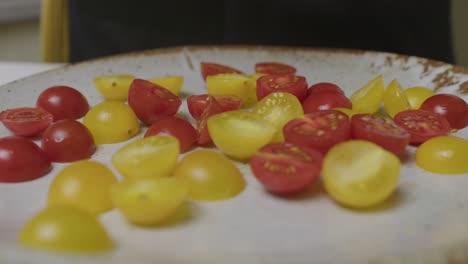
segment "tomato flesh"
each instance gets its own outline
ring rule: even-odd
[[[397,113],[410,109],[410,104],[406,96],[406,94],[399,83],[395,80],[393,80],[386,89],[384,93],[383,101],[386,112],[393,118]]]
[[[195,120],[199,120],[207,107],[211,97],[213,97],[224,111],[239,110],[242,106],[242,102],[239,97],[234,96],[212,95],[204,94],[199,95],[193,95],[188,97],[187,100],[188,109],[191,115]]]
[[[81,92],[71,87],[65,86],[54,86],[48,88],[41,93],[38,98],[36,104],[38,108],[41,108],[53,115],[55,121],[66,119],[78,119],[84,116],[87,112],[89,108],[88,102]]]
[[[255,64],[255,72],[258,74],[265,74],[269,75],[278,74],[295,74],[297,70],[296,69],[295,67],[283,63],[273,62],[261,62]]]
[[[273,143],[263,147],[250,159],[249,163],[253,173],[266,189],[272,193],[283,195],[299,193],[304,191],[316,182],[320,174],[323,156],[321,153],[313,149],[298,146],[291,143]]]
[[[186,120],[175,116],[170,116],[157,121],[151,125],[143,137],[147,137],[155,135],[168,135],[175,136],[179,141],[180,148],[180,152],[182,153],[190,149],[196,141],[198,136],[197,132],[193,126]]]
[[[352,138],[356,139],[367,140],[372,142],[397,155],[400,155],[404,153],[410,140],[410,134],[404,129],[394,123],[392,119],[377,116],[370,114],[356,114],[351,119],[351,132]]]
[[[207,106],[203,112],[200,119],[197,122],[197,128],[198,136],[197,141],[198,145],[204,146],[208,145],[212,143],[212,139],[208,129],[208,127],[207,123],[209,118],[214,115],[224,112],[223,108],[221,106],[218,102],[214,97],[209,97]]]
[[[288,92],[296,96],[299,101],[303,101],[307,94],[307,85],[305,77],[291,74],[279,74],[275,75],[268,75],[258,78],[256,87],[257,91],[257,99],[260,100],[269,94],[276,92]]]
[[[181,99],[166,89],[160,86],[145,80],[139,79],[135,79],[130,86],[128,98],[128,103],[140,120],[148,126],[155,122],[162,117],[175,115],[181,104]]]
[[[382,103],[385,91],[383,75],[380,75],[375,78],[371,80],[351,95],[350,99],[352,103],[352,109],[357,113],[375,113],[380,107]]]
[[[325,91],[318,93],[313,93],[307,97],[304,101],[302,105],[305,113],[309,113],[321,110],[329,110],[335,108],[344,108],[351,109],[352,107],[351,101],[347,97],[340,93],[329,91]]]
[[[350,122],[348,116],[341,112],[334,110],[326,110],[322,111],[318,111],[307,114],[305,114],[303,118],[293,120],[286,124],[283,129],[286,142],[290,142],[298,145],[316,149],[324,153],[325,153],[334,145],[350,138]]]
[[[430,111],[445,117],[449,123],[452,129],[463,129],[466,125],[466,119],[468,115],[468,107],[466,102],[461,98],[457,96],[449,94],[437,94],[430,97],[423,102],[420,108],[422,110]]]
[[[40,135],[53,121],[53,117],[51,114],[40,108],[33,108],[26,107],[20,108],[11,109],[4,111],[0,114],[0,119],[4,126],[13,133],[18,136],[34,137]]]
[[[428,111],[418,110],[409,110],[398,113],[394,118],[394,120],[397,125],[405,129],[410,135],[410,144],[419,144],[433,137],[445,135],[450,132],[450,125],[446,119],[442,116]]]
[[[35,143],[28,139],[20,137],[13,136],[9,137],[0,138],[0,182],[21,182],[33,180],[47,174],[52,168],[50,159],[45,154],[42,149],[38,147]]]
[[[201,65],[201,73],[204,81],[205,80],[206,80],[208,76],[220,74],[230,73],[243,74],[243,72],[237,69],[233,68],[232,67],[220,64],[207,62],[201,62],[200,67]]]

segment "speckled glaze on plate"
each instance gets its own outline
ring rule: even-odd
[[[352,211],[334,203],[319,184],[303,195],[288,199],[277,198],[265,192],[255,180],[246,165],[238,164],[248,182],[246,190],[234,199],[218,202],[190,202],[179,219],[170,225],[150,229],[131,226],[114,210],[100,217],[116,244],[115,251],[93,256],[71,256],[24,249],[16,245],[16,237],[23,223],[44,206],[49,184],[62,165],[54,163],[54,170],[48,175],[35,181],[18,184],[0,184],[0,263],[44,264],[75,263],[133,263],[138,264],[169,263],[248,263],[393,264],[397,263],[422,264],[468,264],[468,175],[445,176],[424,172],[414,164],[414,148],[410,147],[404,161],[398,190],[386,203],[371,211]],[[309,84],[326,81],[337,83],[349,95],[378,74],[383,74],[387,85],[392,79],[396,79],[405,87],[426,86],[440,93],[453,93],[468,100],[468,70],[456,66],[415,57],[367,51],[249,46],[193,46],[172,48],[115,56],[67,66],[19,80],[0,87],[0,109],[33,105],[40,92],[50,86],[60,84],[72,86],[82,91],[92,106],[102,100],[92,83],[93,77],[116,73],[129,73],[141,78],[147,78],[178,74],[185,76],[184,95],[203,93],[205,89],[199,67],[201,61],[216,62],[229,65],[247,72],[253,72],[254,63],[262,61],[278,61],[296,66],[300,75],[306,76]],[[110,165],[110,157],[122,144],[99,146],[93,158]],[[468,128],[455,134],[468,139]],[[1,126],[0,137],[10,134]],[[188,113],[185,103],[180,111]]]

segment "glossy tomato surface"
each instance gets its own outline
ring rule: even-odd
[[[242,74],[242,71],[239,70],[228,66],[216,63],[206,62],[201,62],[200,66],[201,68],[201,73],[204,81],[209,76],[214,75],[228,73],[233,73]]]
[[[329,110],[335,108],[346,108],[351,109],[352,105],[351,101],[345,96],[343,94],[331,91],[322,91],[324,92],[314,93],[310,94],[304,101],[302,105],[303,105],[304,113],[309,113],[321,110]]]
[[[303,101],[307,94],[307,85],[305,77],[291,74],[279,74],[275,75],[268,75],[258,78],[256,87],[257,91],[257,99],[260,100],[269,94],[275,92],[288,92],[296,96],[299,101]]]
[[[445,135],[450,132],[450,125],[446,119],[442,116],[428,111],[420,110],[409,110],[398,113],[394,118],[394,120],[397,125],[405,129],[410,135],[410,144],[419,144],[433,137]]]
[[[4,111],[0,115],[0,119],[4,126],[14,134],[18,136],[34,137],[39,135],[51,124],[53,120],[53,116],[51,114],[40,108],[21,107]]]
[[[209,118],[214,115],[224,112],[226,112],[224,110],[218,102],[214,97],[209,97],[207,101],[207,105],[202,114],[200,118],[197,122],[197,128],[198,136],[197,141],[198,145],[204,146],[208,145],[212,143],[212,139],[209,131],[207,123]]]
[[[47,174],[52,168],[50,159],[45,154],[40,147],[30,140],[25,138],[12,136],[14,137],[8,137],[0,138],[0,182],[20,182],[33,180]]]
[[[242,102],[245,102],[249,97],[250,91],[247,82],[250,80],[248,76],[241,74],[227,73],[223,73],[225,74],[220,74],[209,76],[206,80],[207,94],[214,96],[235,96],[241,99]]]
[[[128,96],[128,92],[131,84],[135,77],[135,76],[127,74],[112,74],[114,75],[109,75],[96,77],[93,81],[99,93],[107,100],[119,100],[123,101],[127,100]]]
[[[242,106],[242,102],[239,97],[233,96],[212,95],[204,94],[198,95],[192,95],[187,98],[188,109],[191,115],[195,120],[199,120],[210,102],[211,98],[214,98],[222,109],[224,111],[239,110]]]
[[[464,174],[468,173],[468,140],[462,138],[450,136],[442,136],[438,137],[435,137],[428,140],[419,146],[416,152],[416,164],[423,169],[434,173],[451,174]]]
[[[198,133],[193,126],[187,120],[174,116],[170,116],[159,120],[154,123],[149,127],[144,136],[145,137],[156,135],[168,135],[175,136],[179,140],[180,146],[180,152],[182,153],[190,149],[194,144],[197,140]]]
[[[395,124],[395,122],[388,118],[380,117],[370,114],[356,114],[351,119],[351,132],[352,138],[370,141],[397,155],[401,155],[405,152],[406,148],[410,141],[410,134],[403,128]]]
[[[310,86],[307,91],[307,95],[309,95],[313,93],[328,92],[334,92],[339,93],[344,95],[344,91],[337,85],[333,83],[325,82],[321,82]]]
[[[296,68],[290,65],[282,63],[274,62],[260,62],[255,64],[255,72],[258,74],[265,74],[269,75],[278,74],[295,74],[297,70],[296,69]]]
[[[305,114],[303,118],[295,119],[286,124],[283,129],[286,142],[289,142],[298,145],[316,149],[324,153],[325,153],[333,146],[338,143],[346,140],[350,138],[350,122],[348,116],[340,111],[332,110],[326,110],[322,111],[318,111],[307,114]]]
[[[290,143],[274,143],[263,146],[250,160],[249,164],[255,177],[262,183],[266,190],[276,194],[293,194],[302,192],[311,186],[319,177],[321,169],[323,156],[319,151],[300,146]]]
[[[74,120],[62,120],[56,122],[47,128],[44,132],[41,139],[41,145],[43,150],[50,159],[55,162],[70,162],[82,159],[87,159],[91,157],[95,151],[96,147],[92,135],[86,126]]]
[[[466,119],[468,115],[468,110],[467,103],[461,98],[457,96],[449,94],[437,94],[430,97],[423,102],[420,108],[422,110],[427,110],[445,117],[453,129],[463,129],[466,125]]]
[[[89,108],[88,102],[81,92],[71,87],[65,86],[53,86],[43,91],[39,96],[36,103],[37,107],[41,108],[53,115],[55,121],[66,119],[78,119],[84,116],[87,112]]]
[[[160,86],[145,80],[139,79],[135,79],[132,83],[129,90],[128,101],[129,106],[131,107],[139,119],[148,126],[165,116],[171,116],[176,114],[181,104],[180,98],[166,89]]]

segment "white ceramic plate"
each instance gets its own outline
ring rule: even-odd
[[[55,174],[63,165],[55,164],[54,169],[49,175],[31,182],[15,184],[0,184],[0,263],[136,263],[140,264],[153,263],[286,263],[359,264],[368,263],[379,264],[394,263],[429,264],[468,263],[468,175],[446,176],[424,172],[414,164],[414,148],[410,148],[410,156],[404,163],[397,193],[378,210],[370,212],[357,212],[340,207],[328,197],[319,185],[296,199],[281,199],[266,193],[253,177],[247,166],[239,164],[249,184],[244,192],[231,200],[205,203],[197,202],[190,203],[187,217],[170,226],[148,229],[131,226],[115,211],[104,214],[101,219],[116,243],[116,250],[98,256],[68,256],[28,250],[16,246],[16,237],[24,222],[44,207],[48,187]],[[468,101],[468,71],[458,67],[418,58],[385,53],[319,49],[300,49],[272,47],[184,47],[111,57],[72,65],[33,76],[0,87],[0,109],[33,105],[40,92],[50,86],[61,84],[72,86],[82,91],[93,105],[103,100],[92,84],[93,77],[115,73],[131,73],[143,79],[178,73],[185,76],[184,93],[199,94],[205,91],[199,68],[200,61],[216,62],[232,66],[252,73],[254,63],[262,61],[278,61],[296,66],[299,74],[306,76],[309,83],[327,81],[339,84],[348,95],[378,74],[383,74],[387,83],[395,78],[405,87],[420,85],[436,89],[440,92],[457,94]],[[100,146],[93,158],[108,164],[112,153],[122,144]],[[468,139],[468,128],[456,134]],[[1,126],[0,137],[10,134]],[[187,111],[185,105],[180,111]]]

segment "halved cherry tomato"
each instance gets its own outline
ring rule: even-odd
[[[292,66],[283,63],[273,62],[262,62],[260,63],[256,63],[255,66],[255,72],[258,73],[266,74],[270,75],[275,74],[295,74],[297,69]]]
[[[242,102],[239,97],[234,96],[230,96],[216,95],[212,96],[207,94],[202,94],[200,95],[193,95],[188,97],[187,100],[188,109],[190,113],[195,120],[199,120],[207,107],[211,96],[212,97],[215,98],[217,102],[224,111],[239,110],[242,106]]]
[[[453,174],[459,174],[468,173],[468,164],[467,160],[468,154],[468,140],[462,138],[450,136],[441,136],[432,138],[421,144],[416,151],[416,162],[421,168],[434,173]]]
[[[82,159],[86,159],[90,158],[96,149],[93,137],[88,128],[79,122],[74,120],[60,120],[48,127],[44,132],[41,139],[41,144],[44,151],[49,158],[55,162],[70,162]]]
[[[140,79],[135,79],[132,83],[129,90],[128,103],[140,120],[147,125],[150,125],[162,117],[175,115],[181,104],[181,100],[171,92],[164,88],[148,81]]]
[[[327,110],[335,108],[346,108],[351,109],[352,107],[351,101],[347,97],[342,94],[335,92],[327,91],[317,93],[313,93],[307,97],[304,101],[302,105],[305,113],[309,113],[321,110]]]
[[[11,109],[4,111],[0,115],[0,119],[4,126],[13,133],[18,136],[37,136],[43,132],[53,121],[53,117],[51,114],[40,108],[22,107],[24,108],[19,108]]]
[[[322,170],[322,177],[325,188],[332,198],[341,204],[355,208],[365,208],[375,206],[388,198],[396,190],[400,174],[400,160],[392,153],[369,141],[357,140],[351,140],[335,145],[327,154],[324,158]]]
[[[393,80],[387,87],[384,93],[383,101],[386,112],[393,118],[397,113],[410,109],[410,104],[406,96],[406,94],[397,80]]]
[[[263,146],[271,142],[276,131],[276,128],[267,121],[262,118],[259,114],[242,110],[238,110],[236,111],[230,111],[215,115],[208,119],[208,130],[215,145],[222,151],[232,158],[240,160],[247,160],[252,156]]]
[[[207,123],[208,118],[219,113],[225,112],[224,110],[218,102],[214,97],[209,97],[207,101],[207,105],[201,116],[201,117],[197,122],[197,128],[198,136],[197,143],[202,146],[207,145],[212,143],[212,140],[210,134],[208,130]]]
[[[277,194],[290,194],[299,193],[305,190],[313,184],[318,178],[320,174],[323,156],[321,153],[316,150],[303,147],[290,143],[274,143],[263,146],[250,160],[249,163],[253,173],[256,177],[268,191]]]
[[[201,73],[204,81],[208,76],[226,73],[232,73],[243,74],[243,72],[237,69],[228,66],[215,63],[203,62],[202,61],[200,65],[201,67]]]
[[[445,135],[450,132],[450,125],[445,117],[428,111],[420,110],[409,110],[398,113],[394,118],[394,120],[397,125],[403,128],[411,135],[410,142],[412,144],[419,144],[433,137]]]
[[[357,113],[375,113],[381,106],[384,95],[385,89],[384,84],[384,80],[382,75],[380,75],[375,78],[371,80],[351,95],[350,99],[352,103],[352,109]]]
[[[243,105],[243,107],[248,108],[254,106],[258,101],[256,92],[257,88],[256,90],[257,80],[261,77],[266,75],[264,74],[253,74],[249,76],[248,75],[249,79],[246,81],[246,85],[248,88],[248,96],[246,100]]]
[[[151,79],[148,80],[153,83],[163,87],[173,93],[174,95],[179,96],[183,85],[184,80],[184,76],[168,76],[164,77],[157,78]]]
[[[337,85],[332,83],[324,82],[320,82],[322,83],[317,83],[309,87],[307,91],[307,95],[309,95],[313,93],[328,92],[334,92],[339,93],[343,95],[345,95],[343,90]]]
[[[356,114],[351,119],[351,134],[354,139],[360,139],[370,141],[397,155],[401,155],[405,150],[410,140],[410,134],[404,129],[394,123],[394,121],[388,118],[380,117],[370,114]]]
[[[87,112],[89,108],[89,105],[86,99],[81,92],[71,87],[65,86],[55,86],[47,89],[42,92],[39,96],[36,103],[37,107],[41,108],[45,110],[49,113],[53,115],[55,121],[66,119],[78,119],[84,116]]]
[[[404,91],[407,97],[411,107],[411,109],[419,109],[423,102],[427,99],[435,94],[436,93],[432,90],[428,88],[420,86],[415,86],[417,87],[412,87],[408,88]]]
[[[357,114],[353,111],[354,110],[347,108],[343,108],[339,107],[337,108],[333,108],[333,110],[336,110],[346,114],[350,119],[353,115]]]
[[[177,166],[174,171],[174,175],[177,180],[188,185],[189,189],[188,195],[191,199],[198,200],[223,200],[231,198],[239,194],[244,190],[246,183],[238,167],[228,158],[222,154],[211,150],[196,150],[183,157]]]
[[[299,101],[303,101],[307,94],[307,85],[305,77],[291,74],[280,74],[276,75],[268,75],[261,77],[257,80],[257,99],[260,100],[269,94],[275,92],[288,92],[296,96]]]
[[[35,143],[28,139],[20,137],[13,136],[11,137],[5,137],[0,139],[0,182],[18,182],[29,181],[45,175],[51,170],[51,163],[49,158],[45,154],[42,149],[35,144]]]
[[[208,76],[206,80],[207,93],[210,95],[214,95],[235,96],[241,99],[243,102],[247,100],[249,96],[249,87],[246,85],[249,79],[246,75],[229,73],[230,74],[220,74]]]
[[[466,125],[466,117],[468,116],[468,112],[467,103],[461,98],[457,96],[449,94],[437,94],[430,97],[424,101],[420,108],[422,110],[427,110],[445,117],[450,124],[452,129],[463,129]]]
[[[333,146],[338,143],[346,140],[350,138],[350,122],[348,116],[340,111],[332,110],[323,110],[305,114],[303,118],[293,120],[286,124],[283,129],[286,142],[290,142],[298,145],[316,149],[324,153],[325,153]]]
[[[135,78],[133,75],[123,74],[115,74],[113,75],[100,76],[94,79],[94,83],[98,91],[105,99],[110,100],[119,100],[124,101],[127,99],[130,86],[132,82]]]
[[[190,149],[197,139],[197,132],[193,126],[186,120],[175,116],[170,116],[159,120],[152,124],[146,132],[144,136],[145,137],[156,135],[170,135],[174,136],[179,140],[180,146],[180,152],[182,153]]]

